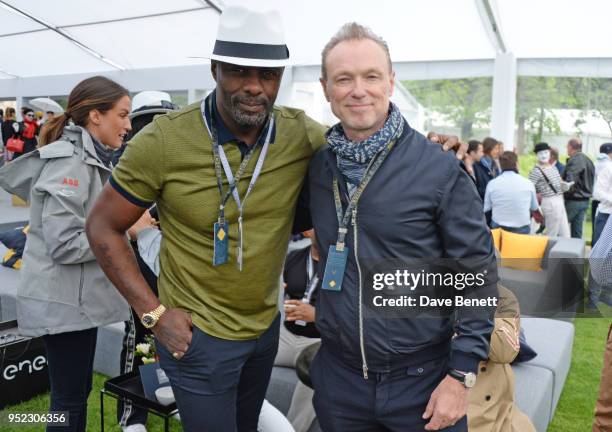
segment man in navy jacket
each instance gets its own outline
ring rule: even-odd
[[[315,389],[314,405],[323,430],[356,432],[438,430],[467,431],[466,415],[469,388],[474,384],[479,361],[487,359],[497,296],[497,274],[492,242],[475,186],[452,152],[447,153],[411,128],[389,99],[393,90],[394,80],[388,49],[384,41],[368,29],[353,23],[344,26],[324,48],[321,84],[334,113],[342,121],[327,132],[327,145],[313,157],[298,212],[310,210],[321,254],[320,273],[323,283],[317,308],[316,325],[322,336],[322,347],[311,368],[311,376]],[[422,273],[448,265],[454,268],[443,276],[475,275],[481,283],[467,287],[457,279],[445,288],[439,281],[433,290],[421,285],[406,289],[400,264],[409,263]],[[386,307],[385,299],[397,301],[420,294],[434,301],[452,300],[451,307]],[[457,306],[456,293],[477,303],[480,307]]]

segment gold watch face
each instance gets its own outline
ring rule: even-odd
[[[155,325],[156,321],[156,320],[152,315],[147,313],[143,315],[142,320],[143,325],[147,328],[153,327]]]

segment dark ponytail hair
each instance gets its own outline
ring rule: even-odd
[[[107,78],[100,76],[96,76],[86,79],[77,84],[71,92],[68,98],[68,102],[66,110],[63,114],[54,118],[45,124],[40,132],[39,141],[39,147],[43,146],[58,140],[62,135],[64,128],[70,119],[78,126],[86,127],[89,119],[89,113],[93,110],[97,110],[104,113],[112,109],[117,102],[125,96],[129,96],[129,91],[117,83]]]

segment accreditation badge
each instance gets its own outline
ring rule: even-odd
[[[345,245],[340,251],[336,245],[331,245],[329,249],[324,275],[322,286],[322,289],[333,291],[341,291],[342,283],[346,267],[348,255],[348,249]]]
[[[216,222],[214,225],[214,248],[213,265],[216,266],[224,264],[228,261],[229,230],[229,224],[226,220],[222,222]]]

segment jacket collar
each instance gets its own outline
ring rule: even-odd
[[[327,164],[334,177],[338,179],[339,189],[342,201],[348,202],[349,193],[348,191],[346,178],[339,169],[336,155],[327,144],[323,149]],[[404,117],[403,131],[400,137],[398,137],[395,147],[398,147],[398,144],[401,144],[412,131],[412,129]]]
[[[95,150],[93,141],[88,131],[84,127],[73,125],[69,125],[64,128],[63,136],[65,137],[76,146],[82,148],[81,157],[85,163],[99,167],[109,172],[112,170],[105,166],[99,159]]]

